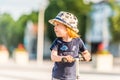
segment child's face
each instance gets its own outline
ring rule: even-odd
[[[54,23],[54,30],[57,37],[65,37],[67,34],[66,26],[61,23],[60,23],[56,21]]]

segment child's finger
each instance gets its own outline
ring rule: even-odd
[[[74,58],[70,55],[68,55],[67,58],[68,62],[73,62],[74,60]]]

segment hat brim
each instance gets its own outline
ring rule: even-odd
[[[71,26],[64,22],[60,20],[56,19],[50,19],[48,22],[52,24],[53,26],[55,21],[56,21],[61,23],[65,25],[72,30],[77,33],[80,31],[77,29],[75,29],[71,28]]]

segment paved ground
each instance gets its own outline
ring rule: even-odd
[[[6,64],[0,64],[0,80],[51,80],[51,70],[53,66],[53,62],[49,61],[46,61],[46,59],[43,63],[39,64],[36,63],[38,62],[30,62],[30,63],[25,65],[25,64],[22,65],[18,64],[13,63],[15,62],[10,62]],[[113,79],[118,80],[120,80],[120,64],[118,58],[117,60],[114,64],[113,69],[109,71],[101,71],[95,70],[97,69],[93,67],[92,63],[80,63],[80,72],[81,80],[115,80]]]
[[[38,64],[35,62],[30,62],[32,63],[25,65],[27,64],[21,64],[23,65],[13,63],[1,64],[0,65],[0,80],[50,80],[51,76],[51,71],[52,65],[51,64],[53,63],[45,61],[44,64]]]

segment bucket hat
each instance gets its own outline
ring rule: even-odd
[[[57,16],[53,19],[50,19],[48,22],[52,24],[53,25],[54,25],[54,21],[57,21],[65,25],[71,29],[72,30],[76,32],[77,33],[80,31],[77,29],[78,21],[77,17],[73,14],[68,12],[62,11],[60,11]]]

